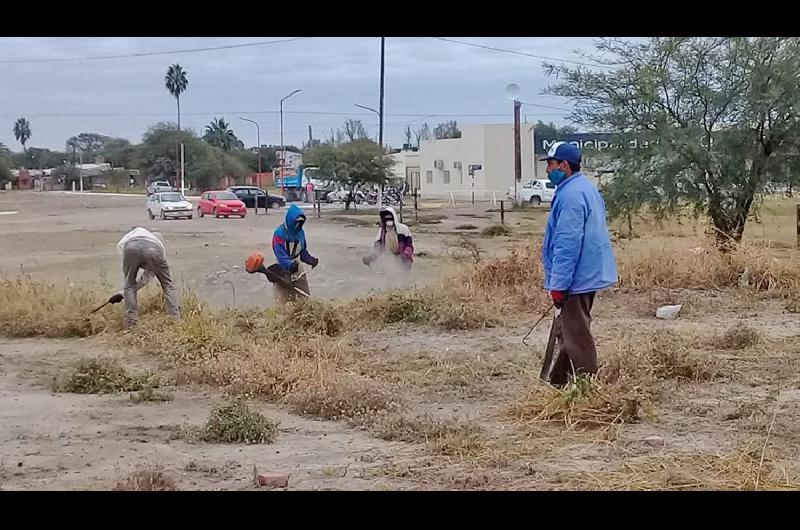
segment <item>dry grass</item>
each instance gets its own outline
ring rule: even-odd
[[[299,300],[288,305],[279,324],[282,329],[295,335],[299,334],[308,335],[323,335],[331,337],[339,335],[344,327],[344,323],[340,316],[338,308],[327,302],[316,300]]]
[[[709,381],[722,374],[723,370],[720,361],[708,354],[703,355],[694,351],[694,344],[701,342],[691,337],[687,338],[673,331],[659,330],[646,334],[626,334],[613,340],[618,349],[605,356],[598,377],[607,384],[622,384],[628,387],[638,387],[652,397],[658,394],[656,387],[659,381],[665,379],[678,379],[694,381]]]
[[[66,392],[84,394],[96,394],[125,392],[141,390],[151,383],[152,376],[148,374],[137,376],[132,376],[115,360],[96,358],[83,358],[76,362],[72,372],[69,375],[54,379],[53,389],[58,392]]]
[[[172,393],[156,391],[151,386],[147,386],[138,392],[131,393],[129,397],[134,404],[138,404],[144,402],[166,402],[174,400],[174,396]]]
[[[784,301],[784,308],[787,312],[797,314],[795,313],[800,313],[800,292],[796,291],[791,291],[785,296]]]
[[[177,491],[177,487],[173,478],[167,475],[158,467],[153,469],[141,469],[132,473],[126,478],[118,482],[113,491]]]
[[[721,454],[683,454],[650,456],[625,462],[619,469],[592,473],[583,472],[566,478],[567,482],[581,488],[613,490],[713,490],[742,491],[765,490],[800,490],[800,484],[789,477],[785,469],[754,444],[742,448]]]
[[[0,277],[0,335],[11,337],[31,337],[35,336],[56,337],[85,337],[96,333],[98,328],[102,328],[104,319],[101,313],[90,317],[89,313],[107,298],[94,291],[36,281],[27,276],[22,276],[14,280]]]
[[[572,378],[565,389],[557,389],[543,382],[537,381],[525,397],[511,407],[510,414],[513,419],[529,427],[545,425],[562,425],[569,430],[605,428],[606,430],[619,424],[636,422],[639,418],[639,398],[620,385],[606,385],[597,378],[582,377]]]
[[[549,303],[546,291],[543,290],[544,274],[540,258],[534,246],[526,246],[519,248],[513,248],[507,256],[495,258],[464,269],[460,273],[462,291],[472,298],[484,300],[486,304],[492,305],[499,314],[504,307],[518,308],[523,307],[528,311],[538,312],[543,310]]]
[[[505,225],[500,224],[496,224],[487,227],[482,230],[481,233],[486,236],[503,236],[512,234],[512,229]]]
[[[366,380],[350,376],[334,381],[327,382],[303,388],[287,396],[286,401],[291,411],[297,414],[323,420],[346,420],[356,426],[370,426],[381,416],[400,411],[404,405],[394,396],[380,387]]]
[[[188,429],[184,431],[184,437],[190,440],[197,440],[208,443],[217,443],[270,444],[274,442],[278,431],[278,423],[253,410],[243,400],[238,400],[229,404],[218,406],[213,409],[208,420],[202,429]]]
[[[731,350],[741,350],[749,348],[759,343],[761,339],[760,333],[754,329],[744,324],[740,323],[727,330],[720,336],[715,339],[712,343],[716,348]]]
[[[496,326],[499,322],[498,314],[493,308],[451,287],[387,291],[364,299],[356,300],[347,306],[352,315],[352,321],[370,324],[415,323],[428,324],[451,330],[461,330],[478,329]]]
[[[411,418],[397,414],[380,418],[372,427],[371,431],[374,436],[389,441],[400,441],[412,443],[426,443],[433,454],[464,457],[476,454],[485,448],[481,428],[473,422],[463,422],[455,420],[437,420],[428,415]]]
[[[479,228],[478,227],[472,224],[461,224],[454,227],[455,230],[476,230]]]
[[[780,289],[797,289],[800,285],[800,268],[796,267],[795,260],[783,254],[773,253],[744,244],[731,253],[722,253],[709,246],[670,248],[636,243],[618,248],[616,252],[621,287],[654,287],[700,289],[742,287],[760,291],[768,291]]]

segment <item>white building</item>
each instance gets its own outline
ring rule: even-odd
[[[389,155],[393,161],[393,165],[391,169],[395,180],[400,181],[405,181],[407,190],[413,190],[415,184],[419,188],[418,184],[420,176],[420,154],[418,148],[400,150],[402,151]]]
[[[394,171],[396,176],[405,176],[410,190],[417,189],[422,196],[449,198],[451,193],[456,200],[464,200],[474,192],[476,200],[483,200],[504,197],[508,188],[514,185],[514,130],[512,124],[466,124],[461,127],[462,137],[454,139],[436,139],[421,142],[418,152],[404,151],[393,156],[395,161]],[[523,124],[520,133],[522,174],[522,182],[534,178],[533,151],[533,125]],[[481,166],[470,175],[470,165]]]
[[[303,162],[302,154],[292,151],[286,149],[284,162],[285,168],[294,169],[298,168]],[[282,156],[280,150],[278,150],[278,157]]]

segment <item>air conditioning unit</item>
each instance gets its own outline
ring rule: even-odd
[[[454,170],[455,169],[462,169],[462,162],[458,161],[457,161],[453,163]]]
[[[444,160],[435,160],[434,163],[434,167],[437,169],[443,169],[444,166],[443,161]]]

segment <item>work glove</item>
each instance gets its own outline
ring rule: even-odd
[[[299,270],[299,265],[297,261],[294,261],[289,268],[289,272],[293,274],[297,273]]]
[[[116,293],[109,298],[108,303],[112,304],[116,304],[122,302],[123,300],[123,294],[121,293]]]
[[[311,256],[309,265],[314,269],[319,263],[319,259],[315,257],[312,257]]]
[[[560,309],[566,301],[569,295],[568,291],[551,291],[550,294],[551,298],[556,309]]]

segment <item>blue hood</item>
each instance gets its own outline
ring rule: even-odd
[[[301,208],[296,205],[292,204],[286,214],[285,219],[284,228],[290,240],[298,240],[300,235],[302,234],[302,228],[300,231],[296,231],[295,224],[299,216],[305,217],[305,215]]]

